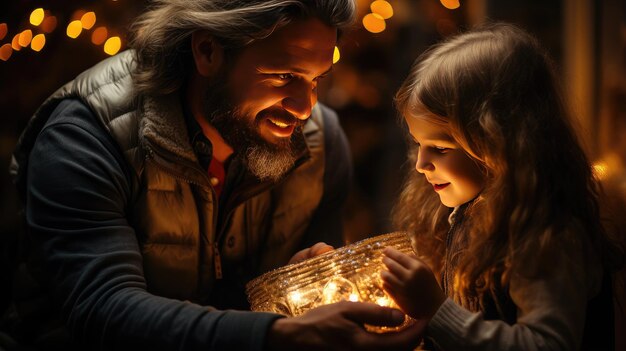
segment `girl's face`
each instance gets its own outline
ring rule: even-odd
[[[445,127],[422,118],[408,117],[406,119],[411,134],[418,146],[417,162],[415,167],[418,172],[423,174],[439,196],[442,203],[448,207],[456,207],[472,200],[480,193],[484,185],[484,176],[477,164],[456,142]]]

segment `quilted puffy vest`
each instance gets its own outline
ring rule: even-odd
[[[132,92],[133,86],[131,75],[135,63],[133,51],[126,51],[102,62],[86,71],[54,93],[36,112],[19,141],[10,169],[20,192],[24,195],[28,156],[38,134],[59,102],[64,98],[77,97],[88,106],[117,143],[132,171],[134,192],[129,202],[127,218],[136,231],[144,262],[144,274],[150,292],[161,296],[201,302],[207,297],[213,285],[218,259],[236,260],[245,254],[246,247],[257,247],[261,251],[259,272],[270,270],[286,263],[299,246],[313,213],[320,201],[323,192],[324,154],[323,116],[325,107],[317,104],[303,130],[310,157],[296,168],[282,182],[247,199],[233,210],[227,223],[218,239],[217,206],[206,171],[201,168],[189,140],[179,96],[175,94],[163,97],[137,99]],[[227,238],[238,244],[219,246],[220,238]]]

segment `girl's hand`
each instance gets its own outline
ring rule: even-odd
[[[383,281],[383,287],[394,299],[397,304],[405,313],[418,320],[425,319],[430,320],[442,303],[446,300],[446,296],[438,284],[430,267],[414,255],[410,256],[392,248],[386,247],[383,252],[384,253],[383,262],[389,271],[381,271],[381,277]]]

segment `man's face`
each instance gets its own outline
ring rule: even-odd
[[[326,25],[317,19],[306,19],[292,22],[276,31],[267,38],[256,41],[239,52],[232,63],[227,63],[228,72],[213,81],[207,93],[205,110],[209,121],[220,133],[229,145],[243,157],[251,171],[262,179],[266,178],[277,179],[292,166],[297,156],[295,152],[298,142],[302,143],[301,127],[310,116],[312,108],[317,101],[317,82],[332,69],[332,58],[336,40],[336,30]]]

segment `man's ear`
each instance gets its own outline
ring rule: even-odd
[[[191,46],[195,64],[198,73],[202,76],[209,78],[215,75],[220,68],[223,62],[223,49],[220,43],[217,42],[212,34],[205,30],[199,30],[192,33],[191,40]]]

